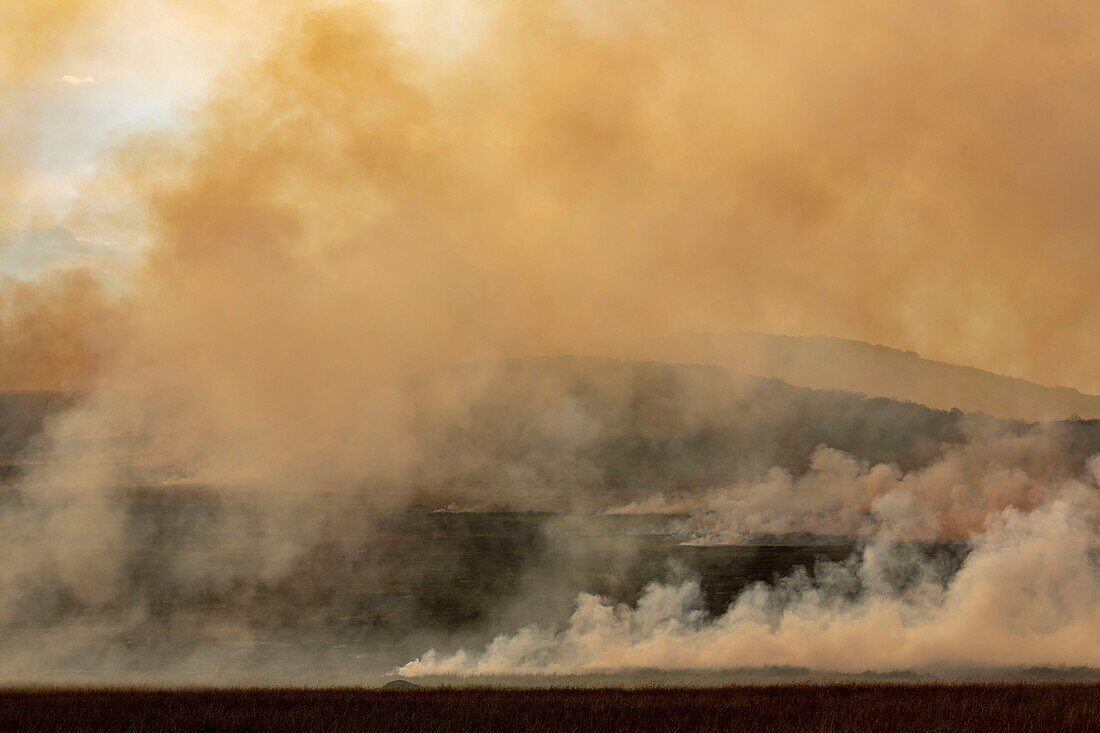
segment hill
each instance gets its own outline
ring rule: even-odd
[[[637,346],[631,356],[662,361],[721,365],[745,374],[782,379],[794,385],[818,389],[838,389],[920,403],[935,408],[980,412],[1004,418],[1031,421],[1061,420],[1077,416],[1088,419],[1100,418],[1100,397],[1064,387],[1051,387],[974,368],[925,359],[913,352],[841,338],[821,336],[788,336],[748,333],[721,334],[687,333],[648,341]]]
[[[456,487],[469,487],[471,494],[491,502],[493,497],[515,499],[518,492],[534,506],[574,505],[578,498],[622,500],[657,491],[701,489],[759,476],[776,465],[798,474],[807,469],[812,452],[823,443],[871,462],[892,462],[906,470],[927,464],[939,455],[945,445],[961,443],[978,423],[1010,431],[1028,430],[1029,425],[844,391],[801,388],[779,380],[747,376],[716,366],[558,357],[506,362],[489,375],[448,374],[460,393],[463,378],[480,385],[461,419],[424,429],[425,456],[413,483],[437,487],[444,495]]]
[[[1033,424],[841,390],[798,387],[779,379],[743,375],[721,366],[555,356],[452,369],[435,374],[428,395],[450,394],[461,409],[437,410],[429,398],[415,422],[420,458],[400,480],[428,508],[445,507],[451,502],[480,509],[596,507],[661,492],[703,490],[759,477],[776,465],[798,475],[805,471],[817,446],[828,445],[871,463],[893,463],[906,470],[922,467],[939,457],[947,446],[963,443],[978,429],[1020,434],[1033,428]],[[10,472],[51,411],[61,409],[67,400],[55,394],[0,394],[0,461]],[[1100,421],[1070,420],[1061,423],[1070,471],[1100,447]]]

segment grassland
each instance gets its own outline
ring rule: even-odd
[[[438,689],[388,690],[339,689],[105,690],[9,690],[0,692],[0,731],[464,731],[752,731],[756,732],[839,731],[1100,731],[1100,684],[1036,684],[964,685],[926,684],[873,684],[754,686],[701,689]]]

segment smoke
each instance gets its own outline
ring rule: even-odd
[[[90,389],[103,356],[109,352],[122,318],[117,305],[106,295],[103,283],[90,274],[79,270],[69,270],[54,274],[43,281],[31,283],[0,279],[0,350],[4,357],[0,364],[0,381],[6,389],[26,391],[57,391],[79,395]]]
[[[824,671],[946,670],[1037,665],[1098,665],[1100,657],[1090,639],[1098,621],[1100,589],[1100,461],[1093,459],[1085,476],[1061,477],[1056,473],[1030,479],[1015,466],[997,460],[1021,455],[1016,439],[968,445],[922,471],[902,477],[882,466],[870,470],[836,451],[819,450],[813,470],[799,483],[799,495],[765,483],[743,488],[743,503],[719,496],[717,517],[705,516],[706,531],[752,528],[759,531],[875,529],[862,551],[843,563],[820,563],[812,577],[803,570],[774,581],[750,586],[718,617],[708,615],[697,580],[650,584],[633,607],[591,594],[581,594],[565,628],[529,626],[512,635],[500,635],[479,653],[462,650],[448,656],[432,650],[396,670],[401,674],[565,674],[642,668],[709,669],[789,665]],[[908,539],[935,536],[965,529],[969,550],[958,569]],[[777,502],[767,513],[759,507],[765,491]],[[862,498],[864,517],[851,517]]]
[[[818,331],[916,348],[923,354],[1092,390],[1092,299],[1084,285],[1095,263],[1087,243],[1096,225],[1087,195],[1095,153],[1093,118],[1076,100],[1092,98],[1096,83],[1094,11],[1069,2],[1037,10],[1018,2],[869,12],[861,3],[781,11],[757,5],[654,3],[639,12],[616,2],[581,11],[572,3],[487,4],[458,23],[469,38],[443,59],[424,50],[432,33],[383,6],[288,9],[285,31],[266,57],[233,62],[181,139],[137,140],[120,153],[136,205],[145,209],[153,249],[140,300],[213,332],[194,348],[216,353],[220,342],[212,311],[260,331],[284,317],[262,297],[310,305],[319,329],[312,344],[287,343],[354,370],[399,346],[417,362],[505,353],[612,350],[616,342],[678,329]],[[348,338],[319,342],[326,330],[378,345],[368,354],[344,353]],[[210,13],[212,25],[243,22],[237,14]],[[258,304],[239,313],[229,295]],[[288,358],[272,345],[262,361]]]
[[[34,3],[6,3],[0,9],[0,25],[6,29],[0,41],[0,254],[5,247],[9,229],[26,224],[29,217],[27,194],[35,185],[34,159],[41,127],[45,121],[42,99],[33,86],[49,72],[51,63],[66,56],[86,33],[85,22],[92,26],[102,7],[100,0],[45,0]]]
[[[1058,478],[1069,477],[1073,461],[1067,453],[1067,436],[1052,427],[1019,435],[975,434],[968,441],[948,448],[941,459],[906,474],[892,464],[870,465],[850,454],[823,445],[810,456],[809,471],[795,478],[788,469],[775,468],[759,481],[679,498],[651,497],[606,510],[608,514],[690,514],[690,518],[676,522],[677,531],[693,544],[737,544],[758,535],[808,534],[847,537],[871,537],[886,534],[892,539],[927,542],[962,541],[982,531],[991,517],[1011,508],[1027,512],[1050,503],[1061,489]]]
[[[454,475],[435,438],[465,436],[491,379],[440,379],[458,364],[476,370],[503,357],[571,353],[613,354],[643,338],[676,330],[818,331],[911,347],[933,356],[1089,389],[1099,388],[1095,331],[1096,129],[1098,11],[1075,3],[877,8],[861,2],[779,9],[769,3],[657,2],[644,4],[478,3],[445,53],[388,5],[293,4],[285,16],[254,9],[208,15],[214,27],[257,16],[282,27],[269,50],[232,57],[205,100],[174,131],[133,136],[98,164],[69,225],[123,226],[122,236],[147,246],[120,296],[71,273],[42,283],[0,282],[0,387],[74,390],[80,397],[26,453],[4,512],[3,617],[12,628],[47,609],[55,660],[82,659],[102,641],[157,628],[156,583],[133,584],[142,550],[124,493],[200,486],[242,503],[163,576],[196,597],[231,588],[241,604],[294,588],[317,551],[343,532],[374,537],[371,522],[342,524],[344,508],[306,511],[318,495],[356,495],[371,510],[405,506],[416,494],[415,479]],[[946,645],[973,633],[985,595],[1016,587],[1022,626],[990,619],[996,649],[972,646],[974,661],[1093,661],[1079,635],[1097,619],[1080,601],[1097,595],[1087,547],[1094,543],[1094,478],[1060,478],[1029,438],[1006,438],[995,461],[961,447],[931,468],[908,472],[823,449],[804,478],[779,471],[739,492],[717,492],[685,528],[685,540],[710,541],[758,531],[822,531],[902,538],[974,538],[975,547],[958,575],[918,583],[921,594],[868,593],[864,602],[837,606],[829,584],[754,590],[718,621],[701,616],[693,585],[655,586],[633,610],[585,597],[571,633],[523,632],[539,663],[503,639],[483,668],[571,668],[668,663],[690,648],[709,666],[795,659],[798,639],[811,656],[865,638],[866,666],[949,661]],[[18,205],[29,190],[39,105],[29,84],[48,72],[44,51],[88,39],[102,3],[23,3],[0,81],[0,152],[1,235],[33,218]],[[586,487],[616,480],[591,469],[607,432],[579,398],[561,403],[531,430],[555,449],[529,452],[510,464],[514,484],[553,473],[555,452],[579,457],[568,474]],[[873,542],[856,568],[830,571],[837,584],[875,586],[883,545]],[[244,610],[208,638],[247,640],[257,626]],[[1037,588],[1024,572],[1047,562],[1078,577],[1054,573]],[[421,665],[482,669],[476,657],[426,659]],[[871,641],[893,631],[909,645],[895,657]],[[634,442],[634,456],[672,441],[658,430]],[[210,617],[166,614],[182,636]],[[779,631],[752,610],[782,605]],[[231,553],[240,537],[254,544],[260,557]],[[1064,566],[1049,560],[1047,546],[1065,551]]]
[[[0,84],[16,78],[29,76],[46,64],[60,56],[79,40],[82,30],[86,32],[94,23],[104,4],[96,0],[45,0],[31,4],[20,3],[7,5],[0,11],[0,19],[7,31],[0,46]]]

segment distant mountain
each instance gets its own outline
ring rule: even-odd
[[[629,355],[657,361],[721,365],[745,374],[783,379],[793,385],[818,389],[838,389],[914,402],[941,409],[957,409],[1013,419],[1039,421],[1067,419],[1075,415],[1087,419],[1100,418],[1100,397],[1064,387],[1051,387],[974,368],[925,359],[915,353],[853,340],[821,336],[786,336],[750,333],[720,334],[688,333],[647,341]]]
[[[907,470],[922,466],[939,456],[945,446],[965,442],[970,430],[983,424],[1001,431],[1026,431],[1026,424],[841,391],[799,388],[778,380],[740,375],[724,367],[566,357],[509,361],[486,374],[469,376],[478,386],[462,419],[424,430],[425,459],[412,483],[430,490],[443,507],[455,489],[483,502],[482,506],[512,505],[519,496],[532,506],[568,506],[587,496],[597,505],[662,492],[710,488],[760,476],[775,465],[797,474],[804,472],[816,447],[826,444],[871,462],[893,462]],[[450,374],[451,393],[463,393],[462,374]]]
[[[1023,434],[1033,429],[1033,424],[841,390],[798,387],[779,379],[747,376],[722,366],[562,356],[456,367],[432,375],[418,404],[429,405],[414,421],[420,459],[398,481],[417,504],[431,509],[455,505],[455,510],[599,508],[661,493],[700,490],[758,478],[777,465],[798,476],[806,471],[816,448],[825,444],[871,463],[892,463],[907,471],[925,466],[976,433]],[[16,475],[47,416],[68,403],[59,395],[0,393],[0,479]],[[1076,420],[1051,427],[1061,435],[1067,472],[1082,471],[1085,459],[1100,450],[1100,421]],[[430,396],[448,395],[448,409],[436,409]]]
[[[478,499],[488,505],[567,506],[586,496],[599,505],[609,498],[625,501],[658,490],[708,488],[759,476],[776,465],[801,474],[817,446],[825,444],[872,462],[892,462],[907,470],[929,463],[945,446],[965,441],[970,422],[996,423],[1001,430],[1027,429],[1021,424],[842,391],[799,388],[775,379],[745,376],[724,367],[562,356],[517,360],[441,371],[434,376],[436,393],[458,395],[465,408],[456,412],[426,409],[418,421],[422,457],[407,479],[446,506],[451,497]],[[67,402],[59,395],[42,393],[0,393],[0,465],[6,464],[9,475],[25,461],[25,452],[51,412],[62,410]]]

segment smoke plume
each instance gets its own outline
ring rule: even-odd
[[[1051,502],[1062,488],[1057,477],[1068,477],[1072,461],[1066,453],[1065,437],[1052,430],[1019,435],[977,435],[962,444],[949,448],[940,460],[904,474],[893,464],[870,464],[842,451],[822,445],[811,455],[808,472],[794,478],[789,470],[774,467],[762,480],[671,500],[664,497],[651,497],[609,509],[607,514],[692,514],[676,526],[689,542],[700,544],[734,544],[757,535],[804,534],[849,537],[869,537],[885,534],[894,539],[925,542],[964,541],[983,530],[991,517],[1013,508],[1027,513]]]
[[[778,476],[740,491],[746,498],[717,497],[717,516],[704,516],[708,540],[729,529],[837,531],[874,529],[863,550],[845,562],[819,564],[812,578],[804,571],[749,587],[717,618],[706,613],[697,581],[650,584],[635,605],[615,604],[593,594],[581,594],[565,628],[528,626],[514,634],[497,636],[482,652],[428,653],[396,670],[401,674],[568,674],[641,668],[718,669],[775,665],[847,672],[1007,667],[1098,665],[1100,656],[1090,639],[1098,621],[1100,593],[1100,463],[1093,458],[1085,475],[1065,478],[1053,473],[1030,478],[1012,463],[1023,446],[995,440],[972,444],[917,473],[901,477],[888,467],[862,468],[850,457],[822,449],[794,496]],[[912,538],[932,538],[963,531],[970,550],[957,570],[912,542]],[[761,505],[768,498],[776,503],[765,511]]]

